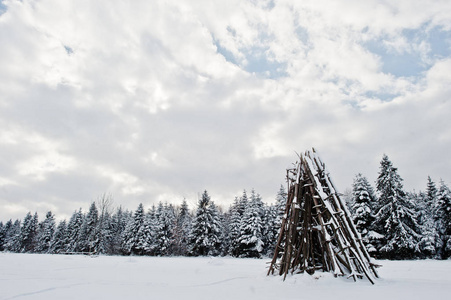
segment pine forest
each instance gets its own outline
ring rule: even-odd
[[[111,196],[104,196],[92,203],[86,213],[81,209],[75,210],[69,220],[56,221],[54,213],[48,212],[40,221],[38,214],[29,212],[22,220],[10,220],[0,223],[0,251],[25,253],[132,255],[165,256],[226,256],[259,258],[272,256],[279,232],[287,199],[286,190],[282,184],[273,202],[265,203],[259,194],[252,189],[249,193],[245,190],[235,198],[232,205],[226,209],[215,204],[207,190],[200,196],[196,207],[190,210],[185,199],[179,206],[161,202],[147,209],[141,204],[133,211],[121,207],[113,209]],[[446,259],[451,256],[451,190],[442,179],[437,183],[428,175],[424,192],[406,192],[403,187],[403,180],[387,155],[383,155],[374,187],[363,174],[356,174],[352,186],[352,192],[344,195],[352,217],[370,256],[381,259],[417,259],[421,258]]]

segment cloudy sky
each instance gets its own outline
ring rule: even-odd
[[[214,201],[227,207],[243,189],[255,189],[270,203],[284,181],[285,171],[296,159],[296,153],[316,146],[340,191],[349,188],[355,175],[360,171],[374,183],[382,156],[385,152],[398,168],[407,190],[424,190],[428,174],[436,181],[451,182],[451,1],[397,0],[286,1],[202,0],[195,1],[49,0],[0,0],[0,220],[23,218],[27,211],[37,211],[42,217],[49,209],[62,219],[81,207],[86,211],[90,202],[107,192],[113,196],[115,204],[134,210],[141,201],[147,207],[159,201],[180,203],[184,197],[193,208],[199,193],[207,189]]]

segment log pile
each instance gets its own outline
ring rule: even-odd
[[[285,279],[288,273],[305,273],[312,274],[318,270],[332,273],[336,276],[343,276],[354,279],[366,278],[373,284],[378,275],[360,236],[353,223],[349,212],[336,190],[324,165],[314,149],[300,156],[294,168],[287,170],[288,196],[285,212],[278,238],[274,255],[267,275],[276,272]]]

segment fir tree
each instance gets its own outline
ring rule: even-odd
[[[116,212],[112,217],[111,226],[111,254],[122,254],[122,235],[125,231],[125,229],[129,219],[131,219],[130,213],[122,210],[122,207],[119,207]]]
[[[51,241],[53,237],[55,230],[55,223],[54,216],[50,210],[49,212],[47,212],[45,220],[42,223],[40,227],[39,233],[37,234],[36,251],[37,252],[41,253],[45,253],[49,252]]]
[[[437,203],[435,211],[435,218],[437,229],[442,243],[442,247],[439,250],[441,258],[448,259],[451,255],[451,191],[447,185],[441,180],[437,198]]]
[[[20,220],[15,220],[13,223],[10,219],[5,225],[5,236],[4,249],[8,251],[15,252],[20,252],[20,240],[21,224]]]
[[[248,205],[248,199],[246,190],[243,190],[243,194],[242,195],[239,199],[239,201],[237,207],[237,211],[242,218]]]
[[[435,185],[430,176],[428,176],[427,183],[426,193],[412,194],[412,201],[416,204],[417,210],[418,221],[421,226],[422,235],[419,246],[423,257],[432,258],[437,255],[437,251],[441,246],[441,241],[434,218],[435,208],[437,205],[437,190]]]
[[[66,220],[63,220],[58,223],[58,225],[55,230],[54,234],[50,243],[49,252],[50,253],[58,254],[60,253],[64,253],[66,250],[66,246],[68,243],[68,234]]]
[[[263,227],[263,242],[265,246],[263,253],[268,256],[272,256],[274,252],[274,248],[276,244],[281,225],[279,219],[278,213],[277,202],[276,205],[264,206]]]
[[[105,210],[99,217],[97,232],[98,232],[98,241],[94,248],[94,253],[105,254],[113,254],[113,248],[112,219],[109,213]]]
[[[192,230],[189,237],[189,254],[195,256],[218,255],[220,248],[220,233],[221,235],[220,221],[217,209],[213,202],[211,201],[207,191],[204,192],[198,202],[198,206],[192,226]]]
[[[384,235],[383,243],[379,251],[380,256],[391,259],[412,258],[419,252],[418,244],[420,236],[420,232],[413,206],[407,198],[402,185],[402,179],[397,172],[397,168],[393,167],[392,163],[385,154],[381,161],[380,170],[376,187],[379,194],[379,200],[380,208],[375,217],[376,227],[380,234]]]
[[[113,229],[111,207],[113,200],[111,195],[103,194],[97,201],[98,215],[98,219],[96,231],[97,241],[94,248],[94,252],[101,254],[113,254],[113,239],[114,241],[113,233]]]
[[[138,233],[142,232],[142,227],[144,223],[144,209],[142,203],[140,203],[137,209],[134,214],[133,218],[129,221],[125,229],[123,237],[122,250],[123,248],[124,253],[129,254],[141,255],[144,254],[144,249],[141,242],[142,238]]]
[[[255,195],[252,191],[251,200],[245,212],[241,223],[240,230],[240,236],[239,240],[241,252],[241,257],[255,257],[260,258],[262,253],[264,245],[263,238],[263,229],[262,210],[263,204],[259,195]]]
[[[229,254],[231,242],[230,237],[230,216],[229,212],[222,213],[220,212],[219,214],[221,230],[221,234],[220,238],[221,244],[220,255],[222,256],[226,256]]]
[[[239,238],[241,233],[240,228],[242,216],[240,215],[239,208],[239,199],[235,198],[234,204],[230,207],[229,212],[229,248],[228,253],[233,256],[237,257],[241,255]]]
[[[361,235],[363,241],[370,254],[376,252],[375,246],[373,245],[375,237],[380,236],[373,233],[371,226],[372,226],[374,219],[374,214],[373,210],[374,202],[374,192],[366,177],[359,173],[356,176],[353,183],[352,196],[352,205],[350,209],[352,213],[352,219],[358,231]]]
[[[177,255],[186,255],[187,253],[188,238],[191,230],[191,222],[192,220],[186,200],[184,199],[180,207],[176,222],[176,227],[174,231],[174,241],[175,245],[174,254]]]
[[[79,210],[74,212],[71,217],[67,225],[67,236],[68,236],[67,240],[66,251],[69,252],[78,252],[82,251],[82,245],[83,241],[82,234],[82,228],[84,221],[84,216],[82,212],[81,207]]]
[[[157,247],[156,233],[159,229],[155,206],[152,207],[152,208],[145,216],[143,225],[138,233],[139,239],[139,248],[143,250],[144,254],[149,255],[155,255]]]
[[[37,232],[38,222],[38,217],[36,212],[32,217],[31,212],[28,212],[24,219],[20,232],[19,240],[20,248],[20,252],[33,252],[35,247],[35,237]]]
[[[97,247],[99,239],[98,236],[98,211],[95,202],[92,202],[90,206],[89,210],[84,219],[81,230],[81,251],[86,252],[94,252]]]
[[[0,222],[0,252],[3,251],[4,251],[4,247],[6,243],[5,241],[6,237],[6,229],[3,223],[4,222]]]
[[[163,205],[160,203],[157,210],[158,214],[158,219],[159,229],[156,233],[156,240],[158,244],[157,247],[158,251],[158,255],[170,255],[173,249],[174,243],[174,232],[175,224],[176,220],[175,213],[173,206],[168,204]]]
[[[283,217],[284,217],[287,200],[287,193],[283,185],[281,185],[279,190],[276,196],[275,211],[276,209],[276,219],[275,224],[278,229],[280,229],[282,222]]]

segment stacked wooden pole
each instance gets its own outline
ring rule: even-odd
[[[285,212],[276,246],[275,252],[268,273],[272,275],[276,271],[285,278],[288,273],[304,273],[312,274],[317,270],[332,273],[336,276],[346,276],[355,280],[366,277],[373,284],[378,275],[358,232],[353,223],[348,210],[338,194],[324,165],[314,149],[299,156],[300,161],[296,163],[295,168],[287,170],[288,196]]]

